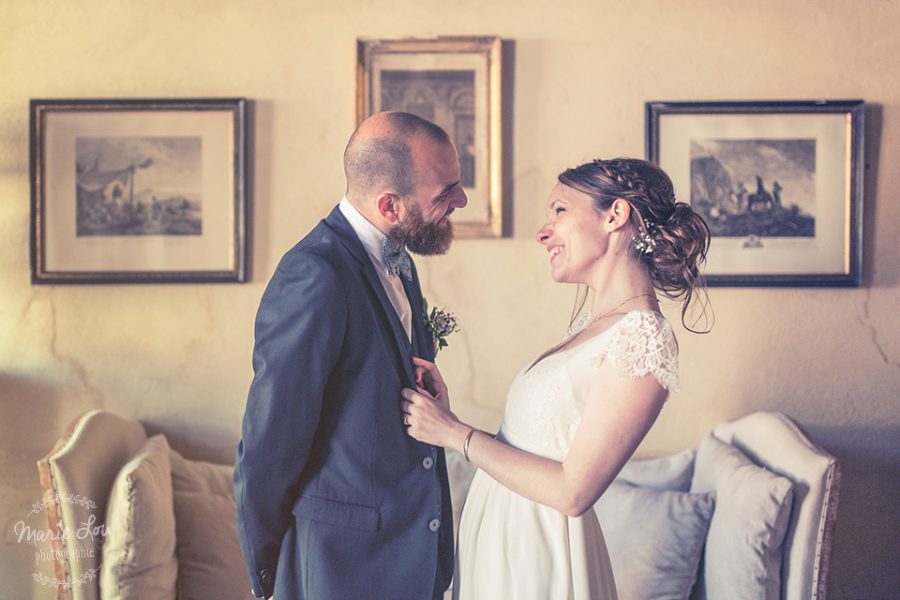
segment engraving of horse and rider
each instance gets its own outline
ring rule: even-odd
[[[691,180],[691,205],[706,218],[713,236],[749,238],[745,247],[760,247],[766,237],[797,237],[806,238],[815,236],[815,218],[810,209],[814,200],[814,163],[810,166],[799,161],[780,160],[783,154],[772,151],[771,145],[755,141],[717,141],[693,145],[690,174]]]

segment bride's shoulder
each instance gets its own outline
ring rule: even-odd
[[[660,312],[649,310],[638,310],[627,313],[606,332],[605,341],[596,362],[610,361],[621,374],[633,377],[653,373],[664,387],[671,389],[677,386],[677,367],[678,347],[673,328]]]
[[[671,336],[674,340],[674,333],[673,329],[663,314],[654,310],[635,310],[627,313],[609,329],[616,331],[621,336],[633,335],[635,333],[650,334],[656,336]]]

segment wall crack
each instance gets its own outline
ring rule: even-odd
[[[865,294],[865,299],[863,307],[863,314],[862,323],[869,331],[872,344],[884,363],[889,366],[893,367],[900,370],[900,361],[891,359],[887,352],[879,341],[878,333],[878,329],[874,324],[871,317],[870,306],[872,298],[872,288],[867,288]]]
[[[67,368],[74,374],[77,384],[96,400],[97,405],[104,408],[105,404],[102,391],[91,383],[87,370],[84,366],[74,358],[66,355],[59,350],[58,333],[58,327],[56,309],[53,296],[50,293],[47,298],[49,309],[48,315],[50,328],[49,333],[49,342],[48,349],[51,356]]]

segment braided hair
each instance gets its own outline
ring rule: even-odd
[[[633,250],[647,269],[654,287],[670,299],[682,299],[682,322],[688,330],[693,331],[684,321],[695,290],[704,288],[705,283],[699,269],[705,261],[710,241],[710,234],[707,224],[687,203],[676,201],[673,183],[662,169],[647,161],[629,158],[617,158],[606,160],[597,159],[562,172],[558,177],[560,183],[590,196],[598,210],[607,211],[617,198],[627,200],[632,208],[630,219],[636,231]]]

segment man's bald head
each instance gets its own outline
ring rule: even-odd
[[[410,113],[398,112],[382,112],[374,115],[365,120],[350,138],[344,154],[344,168],[347,181],[347,198],[356,205],[374,193],[391,191],[403,199],[415,193],[417,170],[411,142],[419,136],[439,144],[451,144],[449,137],[443,129],[431,122]]]

